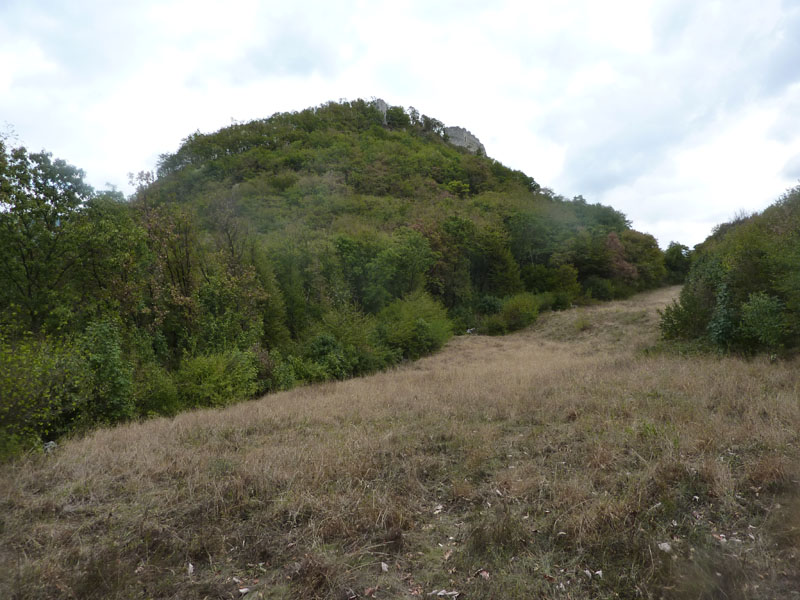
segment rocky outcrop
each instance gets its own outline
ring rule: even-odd
[[[486,151],[484,146],[477,137],[467,130],[461,127],[455,126],[444,127],[444,133],[449,143],[455,146],[464,148],[474,154],[479,154],[486,155]],[[383,121],[383,125],[387,125],[387,112],[390,106],[382,99],[378,98],[374,98],[371,103],[382,113]]]
[[[387,103],[383,99],[377,98],[373,102],[376,108],[382,113],[383,121],[383,125],[387,125],[387,112],[389,107]]]
[[[470,152],[486,155],[486,151],[484,146],[477,137],[467,130],[461,127],[453,126],[445,127],[444,130],[449,142],[456,146],[465,148]]]

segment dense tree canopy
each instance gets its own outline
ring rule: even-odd
[[[157,175],[140,173],[136,192],[127,200],[117,193],[91,191],[79,170],[48,155],[0,145],[0,354],[0,394],[14,396],[14,408],[0,413],[7,451],[81,427],[196,406],[215,406],[298,383],[363,374],[437,350],[451,334],[471,329],[498,334],[528,325],[539,311],[625,295],[660,284],[666,275],[664,257],[652,236],[633,231],[624,215],[610,207],[559,197],[522,173],[447,143],[441,121],[393,106],[383,116],[374,103],[361,100],[326,105],[188,136],[174,153],[161,155]]]

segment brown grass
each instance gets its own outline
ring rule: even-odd
[[[435,356],[371,377],[298,389],[218,411],[202,411],[105,430],[61,445],[53,456],[31,456],[0,467],[0,598],[238,598],[247,587],[247,598],[425,598],[433,590],[459,591],[462,598],[781,598],[800,588],[797,548],[800,539],[798,362],[678,355],[657,345],[657,310],[677,293],[672,287],[621,302],[545,315],[531,329],[503,338],[471,336],[457,338]]]

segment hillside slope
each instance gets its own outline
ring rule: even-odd
[[[550,313],[530,328],[508,337],[465,336],[453,339],[439,354],[368,377],[295,389],[223,409],[200,411],[97,431],[83,439],[63,443],[52,455],[32,456],[0,467],[0,596],[23,598],[419,598],[441,591],[464,598],[778,598],[800,588],[796,546],[800,540],[797,472],[800,431],[798,363],[659,353],[655,312],[678,293],[671,288],[600,306]]]
[[[222,406],[304,383],[347,378],[372,373],[437,351],[451,336],[469,330],[500,335],[532,323],[539,313],[628,295],[663,284],[666,273],[664,256],[652,236],[633,230],[622,212],[578,197],[568,200],[538,185],[532,177],[449,143],[443,123],[414,111],[360,100],[320,106],[226,127],[214,133],[189,135],[174,153],[161,156],[158,174],[140,173],[136,194],[126,200],[117,191],[96,192],[83,183],[81,171],[49,155],[0,145],[0,395],[10,400],[0,405],[0,456],[11,455],[81,429],[200,407]]]

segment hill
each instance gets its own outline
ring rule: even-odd
[[[326,105],[189,136],[176,152],[161,156],[157,174],[139,174],[137,192],[129,199],[114,191],[95,192],[83,183],[81,171],[49,155],[1,145],[0,172],[0,393],[10,400],[0,407],[1,455],[92,426],[197,407],[219,406],[295,385],[366,374],[434,352],[453,334],[470,330],[498,334],[526,327],[543,311],[628,295],[661,284],[666,274],[664,257],[652,236],[632,230],[623,213],[577,197],[569,201],[540,186],[532,178],[483,155],[480,143],[464,148],[449,143],[447,130],[469,139],[463,129],[447,129],[440,121],[409,109],[360,100]]]
[[[800,416],[797,400],[797,362],[658,353],[656,312],[678,293],[672,287],[616,302],[544,315],[533,327],[508,337],[460,336],[435,355],[370,377],[303,387],[218,410],[199,411],[102,430],[62,444],[50,455],[31,455],[0,467],[0,596],[11,598],[409,598],[432,597],[503,598],[789,598],[800,586],[797,553],[800,512],[797,493]]]

